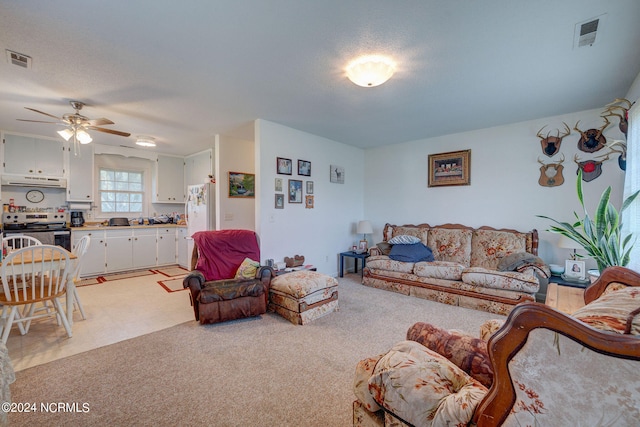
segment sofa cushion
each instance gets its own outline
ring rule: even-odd
[[[630,313],[640,307],[640,288],[636,287],[629,287],[622,289],[604,294],[594,301],[576,311],[572,316],[595,328],[607,331],[619,333],[624,333]],[[633,317],[630,333],[634,335],[640,335],[640,314]]]
[[[526,233],[481,229],[473,230],[473,235],[471,245],[471,256],[470,267],[483,267],[489,269],[497,269],[501,259],[513,253],[522,252],[526,252],[527,237]]]
[[[255,279],[243,280],[230,279],[212,282],[207,282],[198,295],[198,301],[202,304],[206,304],[215,302],[231,300],[243,297],[256,297],[264,294],[264,286],[261,281]]]
[[[419,322],[410,327],[407,333],[406,339],[415,341],[436,352],[444,356],[457,366],[477,380],[486,387],[489,388],[493,381],[493,368],[487,350],[487,342],[455,330],[448,331],[427,323]]]
[[[487,392],[486,388],[444,357],[413,341],[403,341],[398,343],[377,362],[369,382],[369,391],[377,403],[398,417],[415,426],[456,426],[468,425],[479,402],[483,399]]]
[[[414,236],[406,235],[398,235],[389,240],[389,244],[394,245],[412,245],[418,243],[420,243],[420,239]]]
[[[458,281],[461,280],[462,273],[465,268],[466,267],[458,263],[445,261],[435,261],[431,262],[419,262],[414,265],[413,272],[417,276],[430,278],[450,280]]]
[[[376,255],[370,256],[367,260],[367,267],[372,268],[403,273],[412,273],[414,267],[414,263],[410,262],[395,261],[389,258],[389,256],[383,255]]]
[[[467,284],[475,286],[479,286],[487,288],[501,289],[531,293],[536,293],[539,289],[539,281],[532,270],[525,272],[498,271],[479,267],[472,267],[464,270],[462,274],[462,281]]]
[[[426,245],[428,245],[428,234],[429,228],[424,226],[398,226],[392,228],[391,238],[401,235],[405,235],[417,237],[420,241]]]
[[[455,229],[445,228],[440,228],[436,227],[430,229],[428,234],[429,246],[433,251],[435,259],[439,261],[445,261],[454,262],[466,266],[470,266],[471,252],[472,229],[462,228]]]
[[[433,261],[434,259],[431,249],[419,242],[414,244],[394,244],[390,251],[389,258],[396,261],[411,262],[418,262]]]

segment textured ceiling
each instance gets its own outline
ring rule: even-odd
[[[0,0],[0,47],[32,56],[34,65],[29,71],[0,60],[0,129],[55,137],[57,125],[19,122],[15,119],[48,120],[45,116],[23,109],[28,106],[58,116],[73,111],[67,101],[74,99],[88,104],[82,112],[90,118],[107,117],[116,123],[109,128],[130,132],[129,138],[91,132],[97,143],[134,146],[134,135],[156,136],[160,153],[190,154],[209,147],[216,133],[251,139],[253,119],[261,118],[359,147],[372,147],[602,107],[613,99],[624,96],[640,71],[640,0],[485,0],[422,0],[418,1],[342,0],[129,1]],[[383,53],[394,57],[399,69],[389,82],[376,88],[360,88],[347,80],[343,69],[349,60],[362,53]],[[596,45],[574,49],[575,24],[604,14]]]

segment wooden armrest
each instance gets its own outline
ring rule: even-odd
[[[586,304],[590,303],[601,296],[609,284],[614,283],[619,283],[628,286],[640,286],[640,274],[625,267],[613,266],[605,269],[597,280],[586,289],[584,295],[584,300]]]

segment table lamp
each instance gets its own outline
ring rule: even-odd
[[[583,249],[583,247],[577,242],[561,234],[557,244],[558,247],[568,249],[573,249],[573,252],[569,256],[572,261],[577,259],[576,249]]]
[[[357,227],[356,234],[363,234],[363,238],[360,242],[358,249],[358,252],[366,252],[368,249],[368,242],[366,238],[366,234],[372,234],[373,232],[372,226],[370,220],[362,220],[358,222]]]

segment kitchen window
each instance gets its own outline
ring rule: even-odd
[[[131,214],[139,214],[143,212],[144,190],[144,176],[143,172],[137,171],[130,171],[114,169],[100,168],[99,173],[99,183],[100,205],[101,212],[105,214],[114,213]]]

